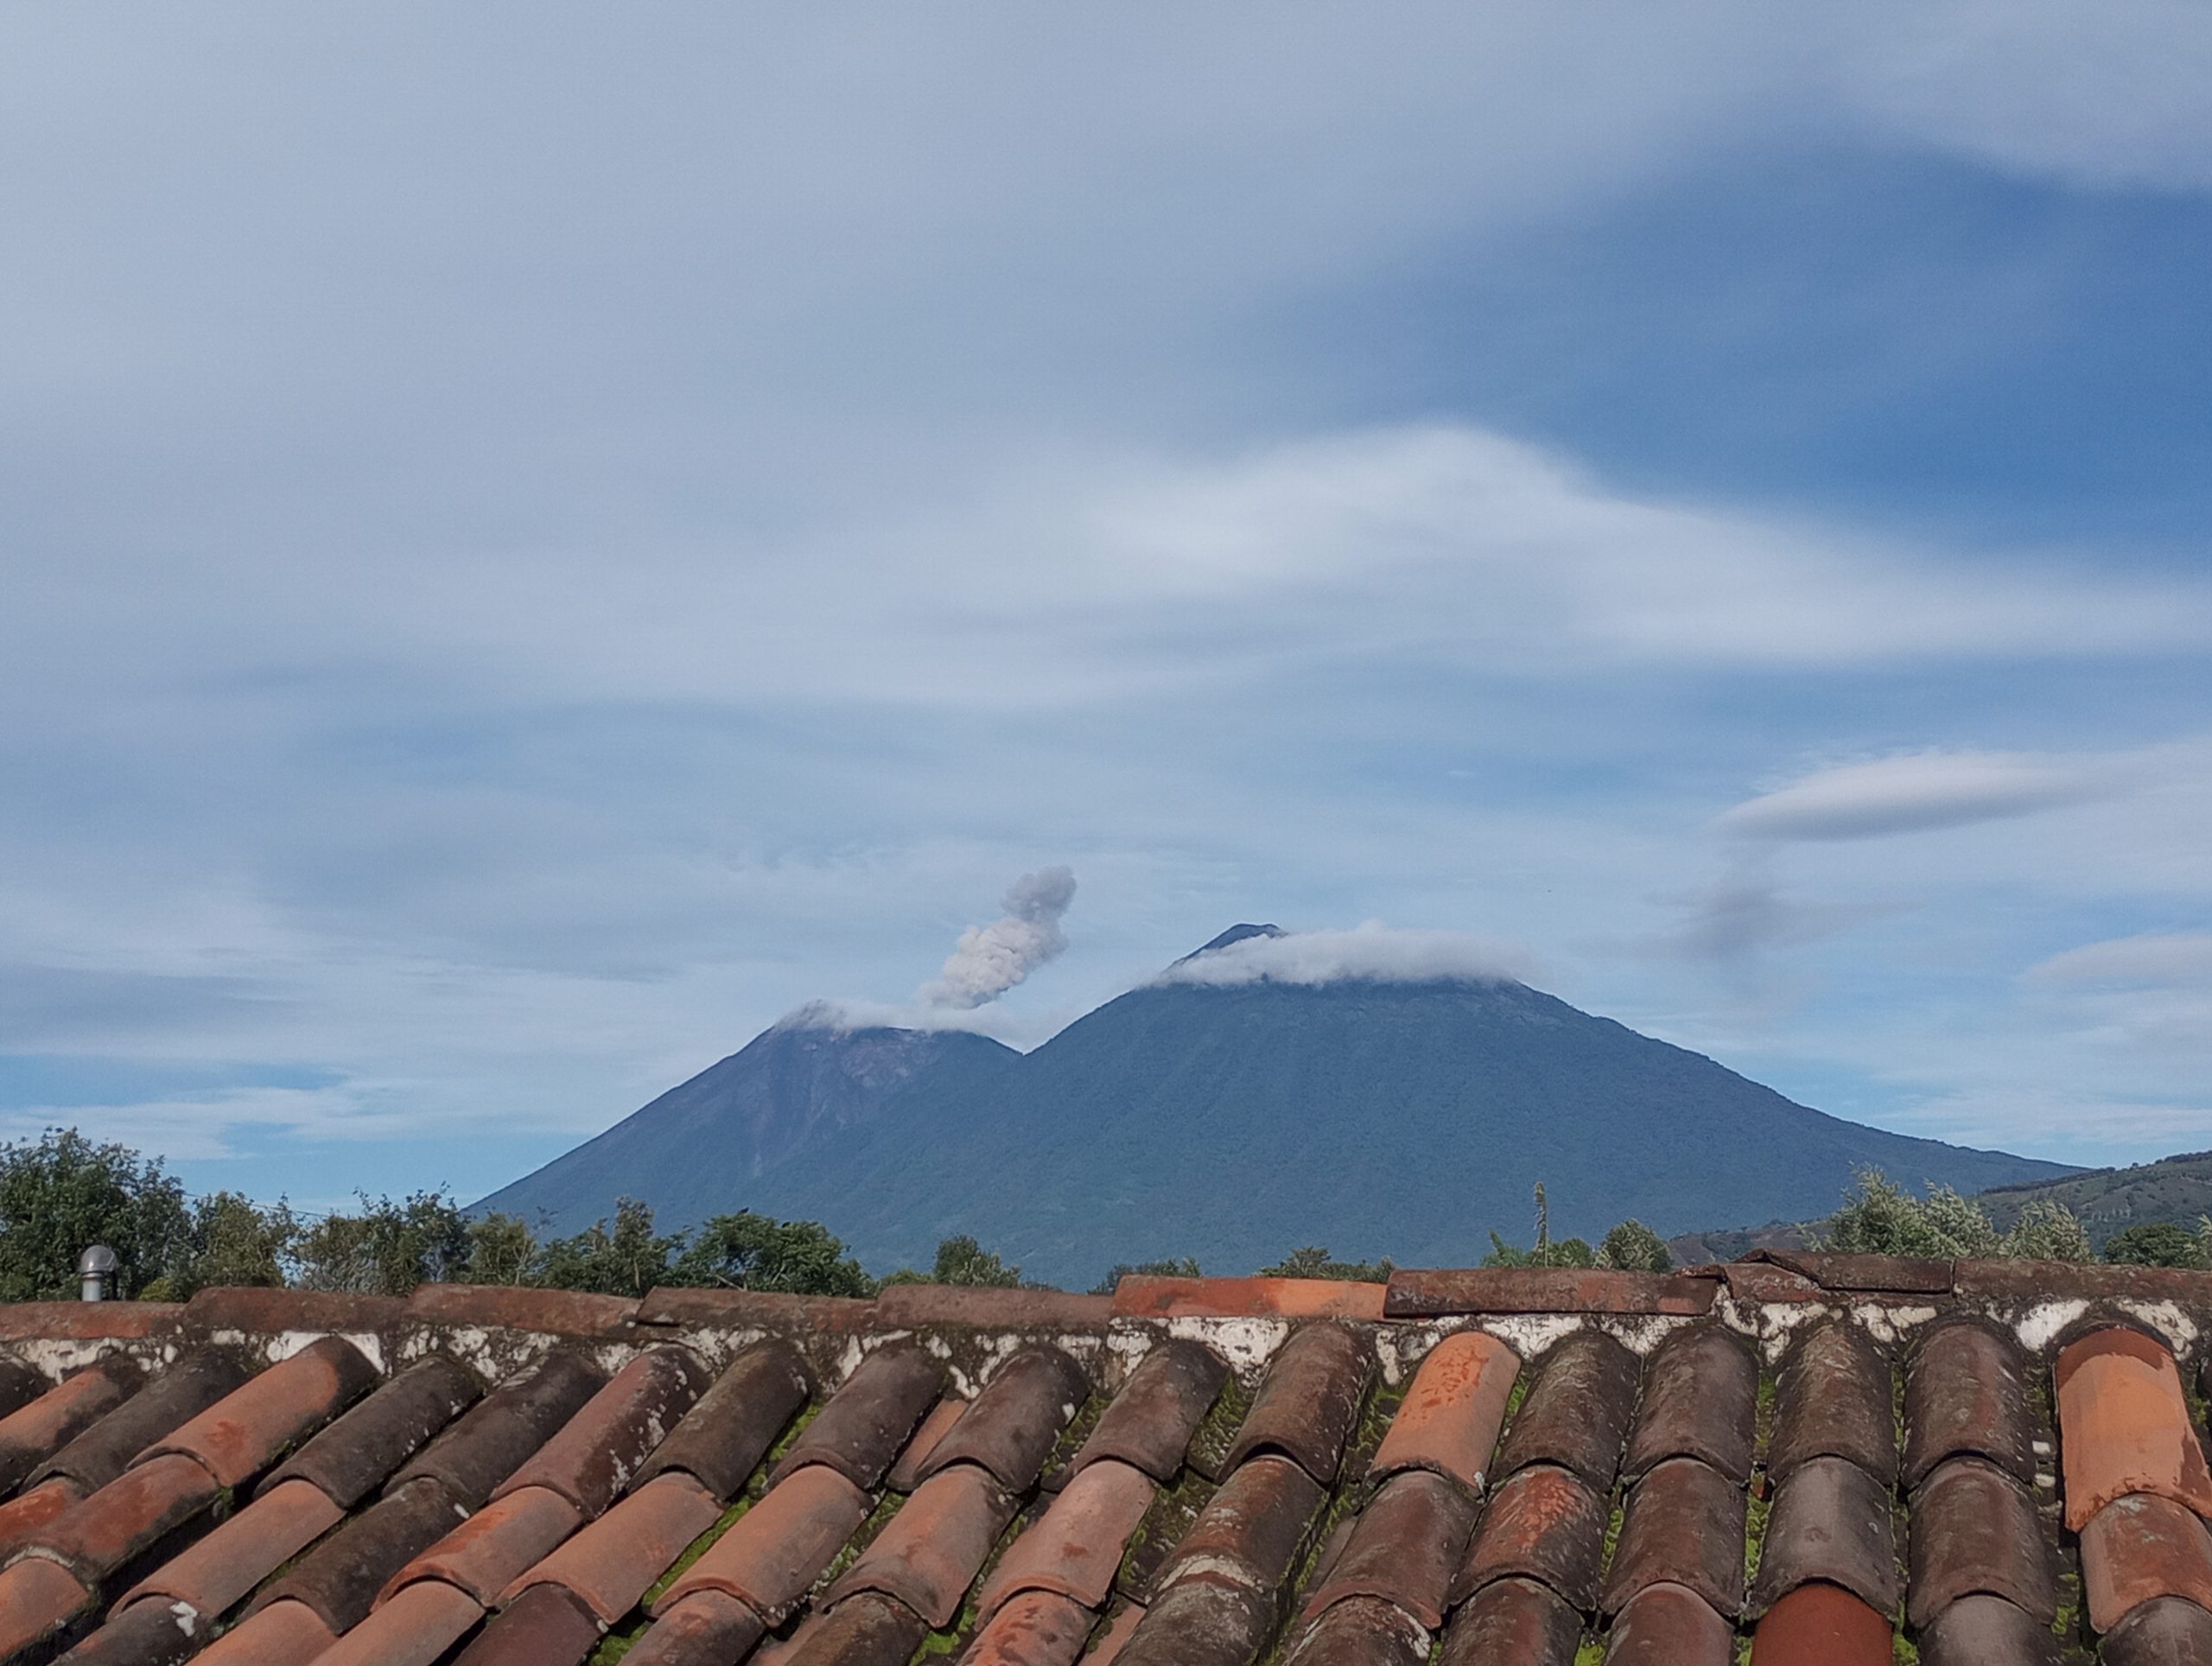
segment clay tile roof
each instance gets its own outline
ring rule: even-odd
[[[1569,1469],[1594,1488],[1609,1492],[1620,1464],[1624,1441],[1639,1393],[1640,1362],[1622,1343],[1594,1328],[1573,1332],[1543,1353],[1521,1408],[1506,1434],[1497,1456],[1497,1472],[1505,1476],[1529,1465],[1549,1464]]]
[[[1887,1263],[1800,1257],[1681,1276],[1408,1277],[1395,1288],[1233,1281],[1135,1282],[1117,1300],[922,1288],[886,1306],[728,1292],[659,1293],[639,1304],[536,1292],[442,1293],[358,1304],[333,1294],[207,1292],[183,1307],[0,1307],[0,1663],[78,1666],[587,1665],[608,1637],[628,1666],[908,1666],[919,1650],[953,1666],[1590,1666],[1591,1662],[1853,1666],[1916,1650],[1923,1666],[2139,1666],[2212,1660],[2212,1497],[2188,1393],[2212,1358],[2212,1275],[1974,1263]]]
[[[1695,1457],[1740,1486],[1750,1478],[1756,1429],[1759,1365],[1742,1339],[1717,1325],[1702,1325],[1677,1331],[1659,1343],[1648,1359],[1643,1397],[1624,1459],[1624,1472],[1633,1479],[1668,1459]]]
[[[1219,1396],[1231,1372],[1224,1361],[1198,1343],[1170,1339],[1151,1347],[1097,1421],[1075,1459],[1078,1466],[1104,1457],[1119,1459],[1163,1482],[1171,1481],[1181,1468],[1193,1434]]]
[[[1250,1409],[1226,1456],[1232,1467],[1259,1451],[1279,1452],[1291,1458],[1315,1480],[1325,1485],[1335,1479],[1346,1441],[1357,1418],[1374,1365],[1367,1343],[1344,1325],[1326,1321],[1298,1330],[1278,1351],[1262,1381]]]
[[[1437,1666],[1572,1666],[1583,1631],[1582,1615],[1547,1586],[1529,1580],[1510,1577],[1484,1586],[1456,1612],[1444,1635]]]
[[[1004,1363],[918,1467],[923,1482],[956,1464],[975,1464],[989,1472],[1004,1486],[1020,1492],[1035,1481],[1056,1440],[1090,1396],[1090,1386],[1079,1366],[1057,1346],[1023,1349]]]
[[[1505,1344],[1479,1331],[1465,1331],[1444,1338],[1424,1358],[1372,1460],[1369,1473],[1378,1477],[1415,1467],[1431,1470],[1471,1489],[1480,1489],[1491,1463],[1520,1366],[1518,1356]]]
[[[494,1502],[524,1489],[542,1488],[561,1496],[588,1519],[603,1512],[629,1485],[649,1457],[699,1396],[710,1381],[702,1362],[688,1348],[671,1345],[651,1348],[626,1363],[566,1424],[493,1491]]]
[[[826,1465],[864,1491],[874,1488],[938,1396],[944,1377],[944,1364],[920,1346],[896,1342],[869,1354],[836,1392],[780,1460],[771,1478],[772,1482],[806,1465]]]

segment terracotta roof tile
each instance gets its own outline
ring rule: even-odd
[[[36,1538],[46,1524],[79,1502],[86,1495],[84,1487],[66,1478],[57,1478],[37,1485],[0,1506],[0,1558],[10,1555]]]
[[[505,1479],[587,1403],[606,1382],[603,1373],[577,1354],[556,1350],[524,1373],[503,1383],[463,1415],[398,1472],[386,1488],[392,1492],[423,1478],[435,1478],[454,1502],[470,1510],[480,1507]]]
[[[1916,1487],[1938,1465],[1951,1458],[1972,1454],[1993,1463],[2026,1485],[2035,1475],[2023,1355],[2013,1338],[1983,1321],[1962,1319],[1937,1326],[1922,1338],[1908,1357],[1905,1375],[1905,1450],[1902,1477],[1908,1487]]]
[[[1634,1355],[1603,1331],[1585,1328],[1556,1343],[1541,1357],[1528,1390],[1498,1452],[1496,1473],[1502,1476],[1534,1464],[1553,1464],[1572,1470],[1594,1488],[1609,1491],[1619,1467],[1625,1438],[1637,1399],[1641,1366]]]
[[[1224,1580],[1271,1594],[1280,1589],[1308,1542],[1313,1522],[1327,1494],[1302,1468],[1287,1458],[1262,1454],[1241,1465],[1208,1502],[1159,1575],[1161,1586],[1169,1587],[1187,1577]]]
[[[1924,1295],[1949,1294],[1954,1288],[1955,1263],[1949,1260],[1807,1250],[1762,1250],[1751,1251],[1745,1260],[1773,1264],[1808,1278],[1827,1291],[1847,1294]]]
[[[2082,1337],[2060,1352],[2055,1369],[2063,1466],[2067,1525],[2077,1530],[2107,1504],[2129,1492],[2153,1492],[2204,1515],[2212,1515],[2212,1479],[2191,1421],[2175,1362],[2167,1349],[2133,1329],[2110,1327]]]
[[[1432,1641],[1427,1630],[1405,1611],[1382,1599],[1357,1596],[1332,1604],[1309,1625],[1287,1657],[1286,1666],[1426,1666]]]
[[[162,1598],[148,1598],[121,1610],[59,1657],[67,1666],[178,1666],[200,1653],[213,1624],[188,1605],[176,1604]]]
[[[294,1666],[319,1658],[336,1639],[334,1631],[315,1612],[300,1601],[279,1602],[253,1613],[245,1622],[217,1638],[198,1658],[207,1666]]]
[[[883,1483],[890,1491],[911,1493],[924,1478],[924,1467],[970,1402],[957,1395],[947,1395],[933,1404],[900,1451]]]
[[[1335,1480],[1347,1440],[1356,1423],[1373,1369],[1373,1358],[1365,1342],[1350,1329],[1338,1323],[1320,1322],[1299,1329],[1277,1351],[1259,1386],[1250,1409],[1227,1454],[1226,1464],[1235,1466],[1256,1452],[1285,1453],[1324,1486]]]
[[[474,1374],[447,1357],[432,1356],[415,1363],[380,1385],[311,1439],[273,1472],[266,1486],[296,1478],[313,1485],[348,1510],[383,1484],[393,1471],[479,1400],[483,1389]]]
[[[464,1590],[439,1580],[429,1579],[410,1584],[315,1658],[315,1666],[431,1666],[483,1618],[483,1606]]]
[[[118,1609],[148,1597],[183,1603],[198,1615],[216,1618],[248,1595],[255,1586],[343,1519],[344,1510],[309,1482],[291,1479],[264,1489],[251,1504],[132,1587],[115,1606]]]
[[[747,1289],[658,1286],[647,1293],[633,1315],[638,1325],[692,1331],[727,1332],[770,1328],[788,1334],[854,1332],[874,1328],[876,1309],[873,1299],[802,1295]]]
[[[1210,1578],[1193,1578],[1169,1587],[1149,1606],[1144,1616],[1114,1656],[1115,1666],[1252,1666],[1266,1646],[1279,1617],[1272,1595],[1240,1584],[1226,1583]]]
[[[959,1611],[963,1599],[1014,1512],[1014,1499],[987,1471],[963,1463],[938,1472],[924,1483],[876,1536],[848,1571],[824,1594],[830,1603],[869,1590],[896,1597],[934,1626],[944,1626]]]
[[[1121,1279],[1112,1300],[1112,1313],[1116,1317],[1155,1319],[1222,1316],[1380,1320],[1384,1315],[1385,1288],[1382,1284],[1274,1277],[1224,1278],[1188,1278],[1132,1275]]]
[[[393,1491],[323,1539],[253,1602],[254,1610],[289,1603],[310,1608],[330,1632],[344,1631],[366,1617],[378,1592],[399,1569],[465,1519],[467,1512],[433,1478],[420,1478]]]
[[[63,1563],[88,1584],[94,1584],[121,1570],[178,1527],[213,1507],[220,1496],[220,1486],[197,1462],[181,1454],[165,1454],[136,1466],[47,1524],[36,1536],[37,1552]]]
[[[44,1375],[33,1366],[16,1359],[0,1358],[0,1421],[45,1394],[54,1386]]]
[[[1894,1656],[1891,1619],[1847,1590],[1831,1584],[1814,1583],[1799,1587],[1780,1599],[1758,1623],[1754,1636],[1751,1666],[1892,1666]]]
[[[1916,1626],[1926,1626],[1943,1607],[1970,1594],[1999,1594],[2047,1625],[2056,1617],[2056,1602],[2050,1556],[2031,1497],[2018,1481],[1998,1467],[1979,1458],[1959,1458],[1946,1464],[1927,1480],[1916,1497],[1910,1525],[1910,1618]]]
[[[2137,1605],[2161,1597],[2179,1596],[2212,1609],[2212,1535],[2196,1515],[2165,1497],[2145,1492],[2129,1494],[2104,1507],[2082,1529],[2080,1542],[2082,1580],[2092,1625],[2100,1631],[2109,1631]]]
[[[2193,1602],[2176,1598],[2151,1600],[2136,1608],[2104,1641],[2101,1656],[2112,1666],[2206,1666],[2212,1662],[2212,1613]]]
[[[865,1592],[839,1603],[804,1624],[788,1650],[777,1656],[777,1666],[905,1666],[929,1630],[923,1618],[893,1598]]]
[[[91,1303],[71,1300],[0,1304],[0,1341],[135,1340],[175,1334],[181,1317],[183,1303],[104,1301]]]
[[[514,1602],[534,1585],[552,1581],[569,1588],[607,1627],[628,1612],[691,1542],[715,1523],[722,1510],[717,1498],[688,1474],[675,1472],[655,1478],[522,1574],[499,1599],[503,1604]]]
[[[582,1517],[574,1502],[549,1488],[532,1486],[505,1493],[466,1520],[394,1574],[377,1599],[378,1606],[390,1603],[410,1585],[424,1580],[442,1580],[469,1593],[480,1606],[489,1607],[506,1587],[582,1524]]]
[[[1110,1613],[1084,1660],[1086,1666],[1111,1666],[1147,1612],[1140,1605],[1130,1603]]]
[[[1384,1313],[1389,1318],[1433,1317],[1467,1313],[1583,1313],[1702,1315],[1711,1311],[1720,1286],[1718,1278],[1571,1268],[1522,1268],[1396,1271],[1389,1278]]]
[[[1660,1582],[1643,1588],[1614,1620],[1605,1655],[1605,1666],[1732,1666],[1736,1658],[1732,1627],[1698,1593],[1676,1584]]]
[[[1049,1591],[1071,1598],[1094,1610],[1103,1606],[1128,1542],[1156,1496],[1154,1482],[1141,1470],[1109,1459],[1084,1467],[1054,1500],[1043,1517],[1020,1534],[1002,1557],[978,1600],[986,1615],[1015,1594],[1030,1591]]]
[[[918,1468],[924,1482],[954,1464],[972,1463],[988,1470],[1007,1489],[1020,1492],[1033,1485],[1058,1438],[1090,1396],[1090,1386],[1079,1365],[1057,1347],[1034,1347],[1020,1351],[1004,1362]]]
[[[1172,1339],[1157,1344],[1147,1352],[1103,1413],[1074,1460],[1078,1466],[1109,1457],[1130,1464],[1162,1483],[1172,1480],[1183,1464],[1192,1437],[1218,1396],[1230,1372],[1225,1363],[1200,1344]]]
[[[1862,1329],[1845,1319],[1828,1319],[1802,1329],[1793,1338],[1777,1370],[1774,1438],[1765,1461],[1770,1478],[1779,1480],[1810,1459],[1827,1456],[1847,1459],[1886,1486],[1895,1484],[1898,1469],[1898,1444],[1894,1376],[1889,1358]]]
[[[1746,1501],[1744,1493],[1722,1472],[1696,1458],[1675,1458],[1659,1464],[1637,1483],[1626,1499],[1624,1524],[1605,1581],[1602,1606],[1608,1614],[1618,1614],[1631,1599],[1649,1587],[1663,1583],[1688,1587],[1711,1607],[1731,1617],[1740,1610],[1744,1593],[1744,1548]]]
[[[147,1448],[245,1383],[251,1374],[241,1360],[228,1351],[207,1351],[193,1356],[166,1370],[133,1396],[95,1422],[31,1474],[31,1483],[55,1475],[66,1476],[90,1492],[111,1482]]]
[[[1584,1629],[1581,1615],[1548,1587],[1530,1580],[1510,1577],[1484,1586],[1452,1618],[1443,1638],[1436,1666],[1573,1666]]]
[[[1999,1597],[1978,1595],[1963,1598],[1943,1610],[1919,1634],[1921,1666],[2059,1666],[2058,1640],[2048,1624],[2041,1623]],[[2161,1654],[2152,1656],[2163,1666],[2175,1666],[2176,1656]],[[2106,1659],[2119,1660],[2108,1641]],[[2212,1656],[2206,1656],[2207,1666],[2212,1666]]]
[[[1025,1590],[994,1611],[961,1659],[961,1666],[1074,1666],[1097,1617],[1076,1599],[1048,1590]]]
[[[920,1283],[887,1285],[876,1298],[876,1322],[888,1328],[953,1326],[1008,1331],[1095,1331],[1109,1322],[1115,1311],[1113,1297],[1023,1288],[968,1287]]]
[[[874,1490],[938,1395],[945,1377],[943,1364],[918,1345],[896,1343],[869,1353],[803,1432],[771,1472],[771,1485],[805,1465],[823,1465],[836,1470],[863,1491]]]
[[[73,1618],[91,1606],[91,1591],[60,1564],[39,1558],[28,1558],[0,1570],[0,1659],[12,1659],[60,1631]]]
[[[371,1388],[379,1377],[376,1368],[349,1341],[327,1336],[256,1374],[216,1403],[149,1447],[140,1459],[171,1453],[192,1457],[226,1489],[241,1486]]]
[[[1577,1609],[1587,1612],[1597,1606],[1608,1517],[1607,1499],[1567,1469],[1541,1464],[1517,1472],[1504,1483],[1490,1503],[1453,1584],[1455,1601],[1499,1579],[1516,1578],[1539,1580]]]
[[[1506,1344],[1478,1331],[1463,1331],[1444,1338],[1425,1358],[1370,1465],[1370,1478],[1417,1467],[1433,1471],[1470,1488],[1479,1489],[1490,1467],[1521,1361]]]
[[[406,1300],[406,1317],[422,1324],[474,1328],[491,1326],[588,1339],[626,1339],[635,1334],[639,1300],[582,1292],[492,1285],[424,1284]]]
[[[0,1491],[12,1490],[38,1466],[137,1390],[143,1374],[133,1363],[118,1356],[75,1373],[0,1420]]]
[[[1700,1326],[1677,1331],[1655,1348],[1647,1363],[1643,1398],[1624,1460],[1624,1473],[1632,1480],[1664,1459],[1688,1456],[1700,1459],[1740,1486],[1750,1478],[1754,1436],[1758,1373],[1756,1361],[1744,1343],[1718,1326]]]
[[[696,1590],[654,1624],[624,1657],[624,1666],[727,1666],[729,1662],[746,1660],[766,1632],[760,1617],[746,1604],[715,1590]]]
[[[567,1499],[588,1519],[601,1514],[626,1488],[647,1459],[710,1382],[704,1365],[689,1348],[671,1345],[652,1348],[626,1363],[577,1413],[493,1491],[493,1501],[526,1489],[544,1488]]]
[[[771,1339],[747,1347],[733,1360],[643,1465],[639,1474],[645,1480],[673,1470],[690,1474],[720,1499],[735,1497],[781,1432],[804,1405],[811,1391],[811,1377],[799,1351],[787,1341]]]
[[[771,1625],[780,1624],[868,1515],[868,1497],[836,1470],[815,1464],[792,1472],[734,1521],[659,1599],[653,1612],[664,1614],[696,1592],[715,1591],[746,1601]]]
[[[269,1333],[320,1332],[359,1335],[384,1330],[399,1321],[408,1305],[405,1298],[355,1293],[268,1288],[209,1287],[196,1292],[185,1305],[181,1318],[189,1325],[205,1330],[229,1330]]]
[[[455,1666],[579,1666],[597,1645],[605,1628],[590,1605],[563,1584],[547,1583],[531,1586],[487,1622],[456,1659]]]
[[[1897,1610],[1902,1599],[1890,1489],[1853,1464],[1840,1458],[1810,1459],[1783,1479],[1775,1493],[1751,1596],[1751,1612],[1760,1615],[1798,1587],[1818,1580],[1840,1586],[1885,1614]]]
[[[1478,1504],[1471,1490],[1442,1476],[1417,1469],[1390,1477],[1358,1516],[1346,1546],[1308,1600],[1305,1614],[1311,1620],[1332,1606],[1359,1596],[1386,1599],[1431,1631],[1441,1628],[1448,1595],[1473,1529]]]

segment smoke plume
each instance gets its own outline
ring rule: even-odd
[[[964,930],[938,976],[918,991],[922,1004],[933,1008],[972,1008],[991,1002],[1025,980],[1031,972],[1063,952],[1067,942],[1059,925],[1074,895],[1077,882],[1071,868],[1058,865],[1020,876],[1001,899],[1005,915],[995,922]]]

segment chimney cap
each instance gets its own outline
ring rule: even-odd
[[[86,1247],[79,1255],[77,1269],[80,1275],[110,1275],[119,1269],[119,1256],[109,1246],[96,1243]]]

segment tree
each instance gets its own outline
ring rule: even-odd
[[[114,1295],[136,1297],[153,1281],[175,1269],[189,1249],[191,1224],[181,1186],[159,1163],[117,1143],[95,1144],[73,1128],[49,1129],[39,1139],[0,1145],[0,1301],[73,1298],[79,1293],[77,1258],[87,1246],[102,1243],[116,1251],[119,1262]]]
[[[2050,1199],[2030,1199],[2004,1240],[2003,1253],[2009,1256],[2029,1259],[2081,1262],[2093,1260],[2094,1253],[2087,1230],[2069,1208]]]
[[[283,1199],[264,1209],[237,1192],[219,1192],[199,1197],[191,1205],[186,1243],[173,1271],[143,1293],[182,1300],[200,1288],[218,1286],[281,1287],[287,1283],[286,1269],[302,1226]]]
[[[846,1253],[844,1243],[817,1222],[783,1222],[747,1211],[711,1218],[698,1228],[669,1270],[670,1283],[721,1287],[798,1294],[864,1297],[874,1294],[876,1282]]]
[[[1333,1260],[1327,1247],[1309,1245],[1295,1249],[1279,1263],[1260,1269],[1260,1276],[1303,1278],[1363,1282],[1386,1282],[1395,1266],[1388,1257],[1373,1262],[1343,1262]]]
[[[1509,1243],[1494,1230],[1490,1234],[1492,1248],[1481,1262],[1484,1267],[1553,1267],[1587,1269],[1599,1265],[1599,1253],[1583,1238],[1572,1237],[1562,1240],[1541,1240],[1536,1246],[1524,1250]]]
[[[333,1213],[299,1233],[293,1253],[298,1285],[306,1288],[394,1295],[406,1295],[424,1281],[454,1281],[467,1266],[471,1248],[467,1224],[458,1209],[440,1190],[413,1193],[403,1201],[360,1194],[360,1214]]]
[[[2202,1247],[2195,1233],[2171,1222],[2150,1222],[2130,1226],[2113,1235],[2105,1244],[2104,1258],[2109,1262],[2155,1267],[2202,1269],[2206,1265]]]
[[[467,1283],[491,1285],[524,1285],[533,1281],[540,1251],[537,1241],[528,1225],[518,1216],[495,1211],[469,1221],[467,1227],[468,1249],[463,1277]]]
[[[1639,1221],[1632,1218],[1621,1222],[1606,1233],[1599,1248],[1595,1260],[1599,1267],[1662,1274],[1673,1267],[1672,1254],[1657,1233]]]
[[[2031,1200],[2009,1233],[2000,1235],[1980,1205],[1948,1187],[1935,1186],[1925,1199],[1916,1199],[1874,1168],[1863,1169],[1815,1247],[1835,1251],[1936,1258],[1996,1257],[2083,1261],[2091,1257],[2088,1235],[2070,1211],[2049,1199]]]
[[[639,1297],[656,1285],[669,1283],[671,1263],[684,1247],[682,1237],[657,1235],[651,1206],[626,1196],[618,1199],[612,1229],[604,1218],[578,1235],[545,1243],[538,1259],[534,1282],[550,1288]]]
[[[1135,1263],[1117,1263],[1089,1294],[1112,1294],[1123,1277],[1141,1276],[1196,1278],[1203,1276],[1198,1262],[1195,1258],[1183,1257]]]

